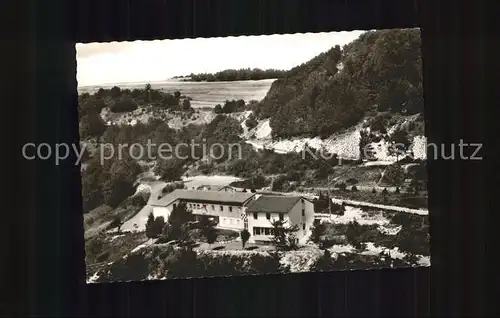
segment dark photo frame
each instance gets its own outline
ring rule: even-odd
[[[24,161],[18,150],[27,142],[44,143],[78,143],[75,43],[218,36],[420,27],[422,34],[426,134],[430,142],[452,145],[462,139],[474,144],[483,142],[483,110],[476,100],[484,100],[484,92],[472,89],[481,86],[478,67],[472,67],[470,61],[479,61],[481,52],[471,51],[470,47],[481,47],[479,38],[458,28],[458,23],[449,17],[463,12],[474,13],[473,9],[446,7],[446,14],[433,2],[401,1],[171,1],[130,1],[125,3],[89,1],[60,2],[37,8],[36,18],[30,17],[33,38],[21,50],[28,55],[17,73],[28,77],[30,91],[19,91],[16,101],[23,114],[16,114],[15,126],[26,127],[15,137],[18,168],[14,184],[24,210],[29,210],[29,230],[17,231],[12,226],[7,232],[11,242],[28,242],[26,249],[14,243],[10,248],[23,256],[6,263],[11,277],[21,278],[2,305],[8,315],[101,316],[336,316],[414,316],[485,315],[484,294],[484,251],[473,246],[485,246],[483,230],[488,193],[484,186],[484,161],[430,160],[428,165],[432,268],[360,271],[198,279],[86,285],[82,225],[80,171],[70,156],[67,164],[56,166],[51,161]],[[19,180],[33,180],[27,185]],[[19,299],[30,300],[23,304]]]

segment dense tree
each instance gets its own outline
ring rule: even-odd
[[[363,159],[369,160],[374,158],[374,153],[372,148],[370,144],[371,144],[372,140],[369,133],[365,130],[361,130],[360,133],[359,147],[360,157],[361,160],[365,160]]]
[[[390,145],[389,150],[390,154],[395,155],[396,155],[396,161],[399,161],[399,157],[404,155],[408,149],[410,145],[410,143],[407,132],[403,129],[397,129],[390,137],[391,142],[392,144]]]
[[[168,221],[168,238],[172,240],[189,241],[189,230],[191,229],[190,224],[194,221],[194,217],[191,210],[187,208],[187,204],[183,202],[176,205],[172,210],[169,216]]]
[[[144,89],[146,93],[146,102],[150,102],[151,100],[151,84],[147,83],[145,86],[145,89]]]
[[[162,102],[163,106],[169,108],[174,108],[174,109],[179,106],[179,101],[174,95],[170,94],[165,94],[165,95]]]
[[[198,223],[198,228],[200,229],[201,233],[206,240],[206,241],[209,245],[213,244],[216,240],[218,235],[217,231],[215,227],[216,225],[214,221],[210,219],[210,217],[206,215],[202,215],[199,220]]]
[[[253,112],[247,119],[245,122],[245,124],[248,129],[252,129],[256,127],[258,125],[258,121],[257,120],[253,114]]]
[[[165,261],[165,267],[167,270],[167,278],[180,278],[195,277],[203,275],[202,267],[200,262],[195,251],[188,247],[183,247],[179,248],[171,248]]]
[[[165,226],[165,221],[163,217],[159,216],[155,218],[152,212],[148,215],[148,219],[146,223],[146,236],[149,238],[158,238],[162,233]]]
[[[187,98],[183,100],[183,105],[182,103],[183,109],[184,110],[188,110],[192,109],[191,107],[191,103],[189,99],[188,100]]]
[[[326,232],[326,226],[320,220],[316,219],[315,219],[311,228],[311,230],[310,241],[318,245],[320,245],[323,240],[324,240],[324,236]]]
[[[102,184],[107,178],[107,174],[105,170],[103,170],[101,165],[98,160],[94,159],[90,159],[88,163],[86,169],[82,173],[82,186],[83,208],[84,213],[92,210],[102,204],[103,204],[103,194],[101,190]]]
[[[113,161],[104,166],[105,170],[108,165],[109,167],[105,174],[106,178],[102,181],[102,185],[99,187],[103,194],[104,202],[111,207],[116,207],[124,200],[135,193],[135,183],[137,175],[141,172],[140,167],[135,160],[125,155],[122,159]]]
[[[292,226],[286,226],[285,221],[277,219],[271,222],[272,227],[271,232],[272,232],[271,243],[275,246],[277,250],[292,250],[297,248],[297,239],[294,233],[300,229],[296,224]]]
[[[285,71],[280,70],[268,69],[264,70],[255,68],[256,69],[245,68],[247,69],[230,69],[221,71],[214,74],[207,73],[195,74],[191,74],[186,77],[190,77],[183,81],[191,81],[198,82],[205,81],[209,82],[222,81],[235,81],[256,80],[281,78],[285,75]]]
[[[120,97],[122,93],[120,87],[115,86],[111,88],[110,93],[110,97],[114,99],[116,99],[120,98]]]
[[[80,101],[79,100],[79,105],[78,109],[80,118],[86,115],[91,112],[96,113],[100,113],[102,109],[106,107],[106,104],[102,98],[98,98],[94,96],[90,97],[84,98]]]
[[[311,266],[310,270],[313,271],[321,271],[319,272],[331,271],[335,269],[334,262],[334,261],[331,254],[328,250],[325,249],[322,255],[317,259],[315,261]]]
[[[115,217],[109,225],[110,230],[111,229],[115,228],[117,229],[117,233],[120,233],[121,231],[121,227],[123,223],[123,222],[120,217]]]
[[[221,114],[222,112],[222,106],[219,104],[217,104],[214,108],[214,113],[217,114]]]
[[[81,117],[79,125],[80,134],[81,138],[94,137],[99,137],[104,133],[106,129],[106,125],[104,121],[101,117],[97,112],[92,111]]]
[[[248,230],[247,229],[243,229],[240,233],[240,236],[242,244],[242,248],[245,249],[245,246],[248,241],[250,237],[250,234]]]
[[[386,183],[395,186],[400,186],[403,182],[405,178],[405,172],[403,168],[398,164],[395,164],[387,166],[384,172],[382,180]]]
[[[156,165],[155,169],[155,173],[159,175],[163,180],[168,182],[173,181],[177,181],[181,179],[181,177],[185,171],[184,165],[184,161],[176,158],[166,159],[161,159],[159,158]]]
[[[120,99],[115,101],[114,104],[110,107],[110,111],[115,113],[126,112],[130,112],[135,110],[138,108],[137,104],[130,96],[126,95]]]
[[[269,92],[254,111],[259,118],[269,118],[273,136],[278,138],[304,135],[324,137],[355,124],[369,111],[375,106],[380,110],[389,110],[395,112],[417,113],[423,111],[420,41],[420,31],[416,29],[367,31],[357,39],[343,48],[337,46],[305,63],[294,68],[287,72],[284,77],[274,82]]]
[[[359,223],[355,221],[350,221],[347,226],[345,235],[346,235],[347,242],[355,248],[360,251],[364,249],[365,248],[365,244],[361,241],[362,235],[365,231],[365,230]]]

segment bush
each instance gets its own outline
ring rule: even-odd
[[[352,186],[351,189],[352,192],[357,192],[358,190],[356,186]]]
[[[179,106],[179,101],[174,95],[170,94],[165,94],[165,96],[162,102],[162,105],[167,108],[175,108]]]
[[[132,197],[132,202],[131,202],[134,206],[141,207],[145,205],[146,205],[150,195],[151,194],[147,192],[147,193],[135,195],[136,196]]]
[[[99,137],[104,133],[106,129],[106,125],[104,121],[98,113],[93,111],[89,112],[80,119],[79,125],[79,129],[81,138],[94,137]]]
[[[250,237],[250,232],[249,234],[248,230],[245,229],[240,232],[240,236],[242,244],[242,248],[244,249],[246,244]]]
[[[398,164],[392,164],[394,165],[387,166],[384,173],[382,180],[384,182],[391,185],[398,186],[402,184],[405,178],[405,173],[403,168]]]
[[[189,99],[184,99],[183,102],[183,110],[188,110],[192,109],[191,107],[191,103]]]
[[[160,216],[155,218],[152,212],[148,215],[148,219],[146,223],[146,236],[149,238],[158,238],[163,232],[163,230],[165,226],[165,222],[164,218]]]
[[[322,255],[311,265],[310,270],[313,271],[319,271],[321,272],[326,271],[330,271],[334,270],[334,261],[331,254],[328,250],[325,249],[323,255]]]
[[[120,100],[116,101],[110,108],[110,111],[116,113],[126,112],[130,112],[136,110],[138,107],[135,101],[130,97],[125,97]]]

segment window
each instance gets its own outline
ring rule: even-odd
[[[223,206],[221,204],[220,209],[221,213],[223,210]]]
[[[233,207],[230,206],[229,208],[229,212],[232,212],[233,208]]]
[[[279,218],[282,222],[284,219],[284,214],[283,213],[279,213]]]
[[[305,230],[306,226],[304,222],[302,228],[303,226],[303,230]]]
[[[211,209],[214,210],[215,210],[215,209],[214,205],[211,205]]]
[[[270,213],[266,213],[266,219],[270,220]]]
[[[254,227],[253,230],[253,235],[260,235],[260,228],[256,227]]]
[[[174,210],[177,206],[177,204],[173,204],[173,208]]]
[[[258,213],[253,213],[253,217],[254,219],[258,219]]]
[[[303,207],[302,211],[302,215],[304,218],[305,214],[305,210]]]

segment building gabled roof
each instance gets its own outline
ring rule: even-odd
[[[304,198],[296,196],[272,196],[262,195],[248,206],[246,211],[251,213],[255,212],[276,213],[287,213],[295,206],[297,202]]]
[[[194,202],[219,203],[232,204],[239,205],[243,205],[247,201],[252,198],[255,194],[254,193],[240,192],[209,191],[199,190],[191,190],[177,189],[161,198],[151,205],[158,206],[167,206],[173,202],[177,200],[182,200]]]

